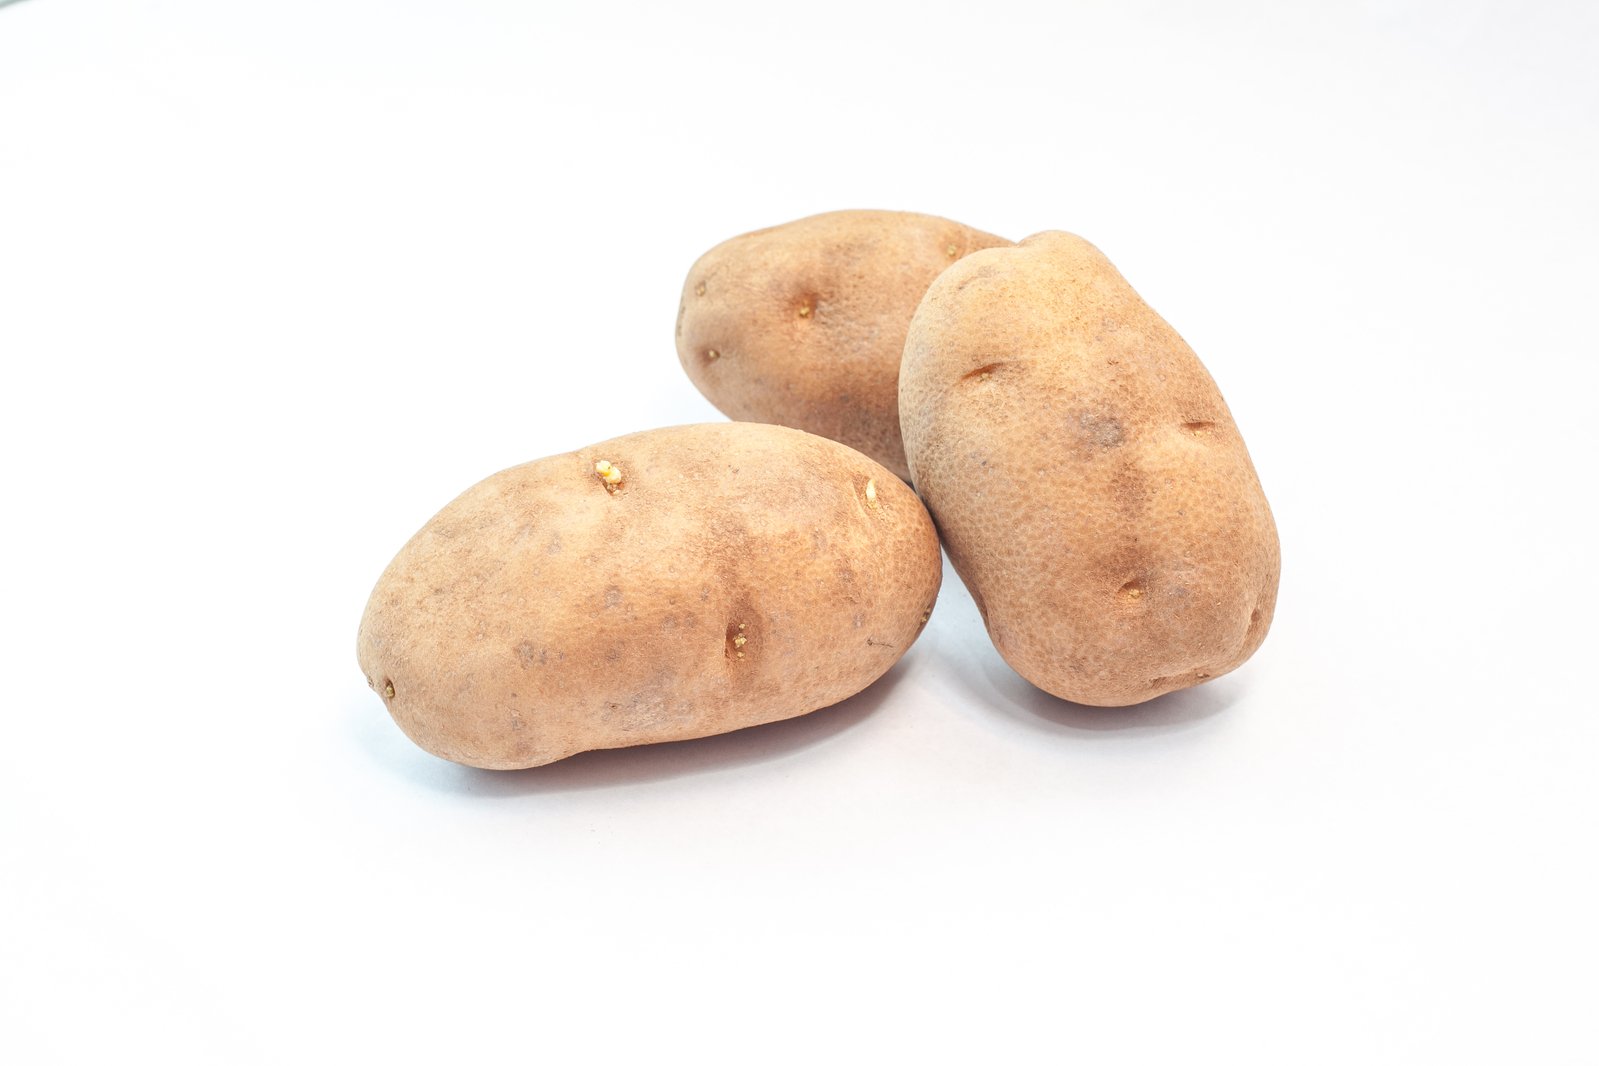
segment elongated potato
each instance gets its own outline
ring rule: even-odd
[[[1194,353],[1090,243],[1070,234],[1049,231],[1007,248],[979,252],[954,265],[931,286],[910,325],[901,374],[901,417],[913,480],[937,522],[952,562],[972,592],[998,651],[1025,678],[1059,697],[1096,706],[1132,704],[1221,675],[1243,663],[1263,640],[1274,610],[1280,563],[1274,522],[1245,446],[1220,392]]]
[[[916,639],[932,608],[942,575],[934,526],[916,495],[887,469],[835,442],[776,426],[730,422],[641,432],[509,469],[478,483],[437,514],[404,546],[377,583],[360,624],[359,665],[400,726],[420,747],[450,760],[486,768],[520,768],[552,762],[580,751],[699,737],[800,715],[852,696],[886,672]]]
[[[821,214],[730,239],[704,254],[688,272],[675,331],[679,357],[690,379],[717,408],[733,419],[787,425],[845,443],[882,463],[903,478],[908,474],[899,426],[897,379],[908,322],[927,287],[950,264],[974,250],[1010,243],[1003,239],[936,216],[902,212],[854,210]]]

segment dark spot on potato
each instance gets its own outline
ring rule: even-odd
[[[980,382],[989,380],[991,375],[1000,370],[1011,365],[1005,361],[996,361],[981,366],[963,375],[960,380],[964,382],[969,381]]]
[[[1122,423],[1115,417],[1092,412],[1080,412],[1077,418],[1077,427],[1081,438],[1094,446],[1108,448],[1120,446],[1124,441],[1125,437]]]

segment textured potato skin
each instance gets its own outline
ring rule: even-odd
[[[581,751],[704,736],[792,717],[841,701],[867,687],[895,663],[920,633],[937,596],[942,565],[936,533],[920,499],[890,471],[835,442],[773,425],[733,423],[674,427],[633,434],[501,471],[472,487],[438,513],[401,550],[377,582],[360,625],[357,652],[362,670],[400,727],[422,748],[452,761],[498,770],[541,765]],[[594,471],[600,460],[614,465],[623,475],[613,492]]]
[[[837,440],[870,456],[903,478],[909,475],[899,429],[897,378],[909,319],[929,285],[950,264],[973,251],[1010,242],[941,217],[904,212],[855,210],[822,214],[733,238],[711,249],[692,266],[684,284],[675,338],[680,361],[691,380],[717,408],[732,419],[785,425]]]
[[[1221,675],[1243,663],[1261,643],[1273,615],[1280,568],[1279,544],[1271,513],[1246,448],[1216,385],[1191,349],[1138,295],[1097,248],[1071,233],[1045,232],[1007,248],[979,252],[954,265],[930,287],[910,324],[901,375],[901,417],[913,480],[933,515],[953,564],[973,594],[996,646],[1008,663],[1035,685],[1067,700],[1108,707],[1132,704]]]

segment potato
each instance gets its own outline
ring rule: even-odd
[[[1010,243],[1002,239],[935,216],[889,211],[840,211],[807,218],[730,239],[704,254],[688,272],[675,329],[678,356],[690,379],[717,408],[732,419],[787,425],[843,442],[877,460],[903,478],[909,476],[899,429],[897,379],[908,321],[928,286],[948,265],[974,250]]]
[[[1095,246],[1071,234],[1048,231],[1008,248],[977,252],[944,272],[925,295],[909,328],[901,375],[901,416],[911,473],[1002,657],[1033,684],[1070,701],[1107,706],[1132,704],[1218,676],[1242,664],[1260,644],[1272,619],[1280,568],[1279,547],[1272,516],[1238,429],[1214,383],[1191,349],[1137,294]]]
[[[890,471],[835,442],[776,426],[734,423],[675,427],[638,433],[508,469],[477,484],[440,511],[401,550],[375,586],[359,629],[359,665],[401,728],[421,747],[447,759],[484,768],[520,768],[549,763],[581,751],[700,737],[796,716],[844,700],[874,682],[901,657],[925,625],[940,586],[941,560],[936,533],[918,497]]]

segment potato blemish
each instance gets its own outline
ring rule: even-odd
[[[961,380],[966,381],[984,382],[989,380],[991,375],[1002,367],[1007,365],[1003,362],[992,362],[977,368],[963,375]]]
[[[742,650],[748,642],[748,638],[743,631],[746,629],[746,624],[741,622],[736,624],[729,624],[726,631],[725,656],[731,660],[741,660],[745,658],[745,652]]]
[[[596,475],[602,482],[610,493],[616,493],[621,486],[623,479],[623,474],[620,468],[605,460],[601,460],[595,463],[594,470]]]
[[[868,507],[875,510],[878,506],[877,493],[874,479],[868,479],[865,486],[864,493],[865,500]]]

